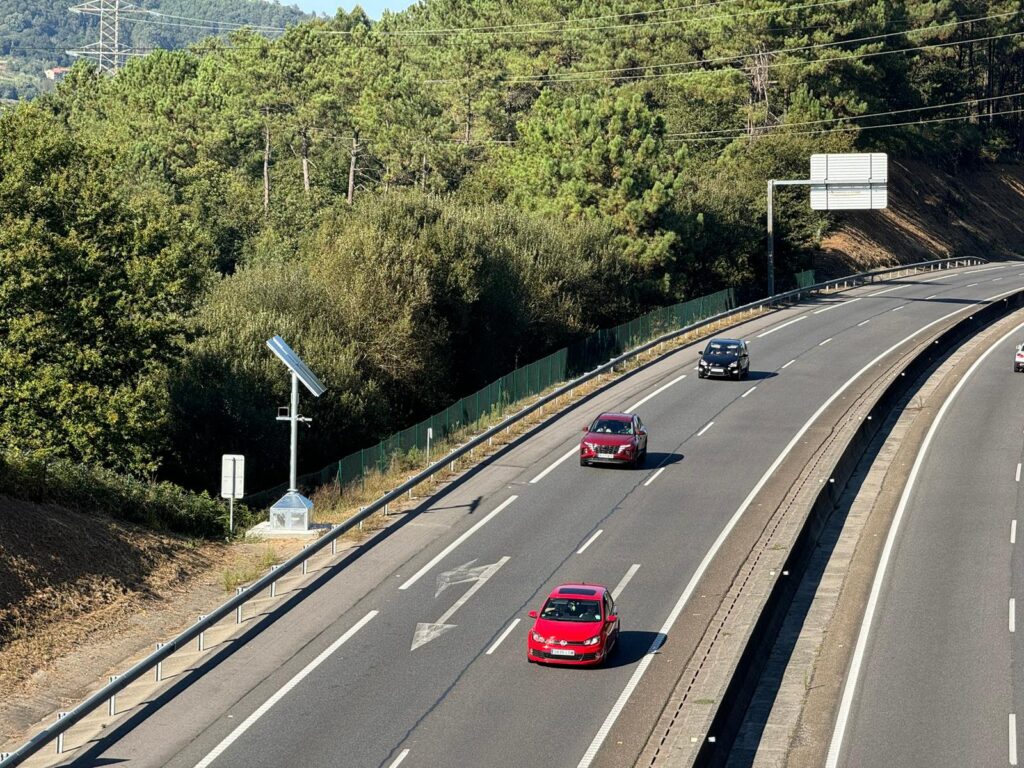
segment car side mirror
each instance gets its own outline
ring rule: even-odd
[[[639,435],[643,436],[647,435],[647,433],[646,429],[640,429],[638,432]]]
[[[538,618],[538,611],[534,610],[530,610],[528,614],[529,617],[534,619]]]
[[[589,432],[589,425],[586,425],[582,427],[582,430],[584,433]]]
[[[607,617],[606,622],[609,623],[615,623],[618,619],[618,615],[616,614],[612,614]]]

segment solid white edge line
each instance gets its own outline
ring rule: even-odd
[[[955,310],[923,326],[877,356],[857,372],[822,404],[797,432],[750,492],[716,538],[693,574],[644,657],[639,661],[632,675],[578,764],[577,768],[589,768],[600,748],[637,685],[640,681],[696,587],[721,547],[756,496],[819,416],[857,379],[892,351],[931,327],[955,315],[966,311],[975,305]]]
[[[808,315],[802,315],[791,320],[781,324],[769,330],[757,335],[757,338],[762,338],[772,334],[795,323],[806,319]]]
[[[516,618],[511,623],[502,633],[485,653],[485,655],[492,655],[502,643],[511,633],[520,622],[521,618]]]
[[[696,436],[702,436],[705,432],[709,430],[714,423],[714,421],[710,421],[698,432]]]
[[[1017,524],[1017,520],[1015,519],[1011,521],[1010,540],[1010,544],[1015,544],[1016,536]]]
[[[631,580],[640,567],[640,564],[632,564],[618,584],[612,591],[612,599],[617,600],[622,592]]]
[[[1008,623],[1010,633],[1015,633],[1015,598],[1009,598],[1009,606]]]
[[[603,529],[599,529],[576,551],[576,555],[581,554],[603,533]]]
[[[794,363],[796,362],[795,358],[794,360],[791,360],[782,366],[781,366],[780,370],[788,367]]]
[[[405,590],[412,586],[425,574],[484,525],[518,498],[518,495],[512,495],[456,539],[399,587],[399,590]]]
[[[408,755],[410,751],[409,749],[404,749],[397,757],[393,763],[388,768],[397,768],[404,760]]]
[[[817,315],[838,307],[847,305],[861,300],[864,297],[855,298],[831,304],[821,309],[814,311],[813,314]]]
[[[758,385],[756,385],[750,388],[741,395],[741,398],[744,398],[751,394],[754,390],[756,390]]]
[[[869,297],[875,297],[907,287],[907,284],[900,284],[900,285],[870,294],[866,295]]]
[[[945,414],[965,384],[990,354],[1006,340],[1018,332],[1024,325],[1022,323],[1002,337],[979,357],[956,384],[938,411],[919,449],[893,518],[879,562],[844,685],[843,693],[826,761],[826,768],[836,768],[838,761],[857,685],[875,610],[902,518],[914,488],[915,482],[931,442],[937,432]]]
[[[376,610],[372,610],[323,651],[257,709],[197,764],[194,768],[206,768],[252,726],[258,720],[289,692],[310,674],[380,612]]]
[[[665,471],[666,467],[663,466],[658,469],[644,484],[645,487],[650,485],[661,473]]]
[[[823,346],[833,340],[833,337],[829,337],[818,344],[818,346]]]
[[[965,271],[963,274],[972,274],[981,272],[992,271],[998,269],[1004,268],[1009,265],[1004,264],[1002,265],[994,266]]]
[[[536,484],[562,463],[571,457],[575,454],[579,453],[580,449],[579,445],[575,445],[573,448],[557,459],[550,465],[536,476],[528,482],[531,484]]]
[[[1008,758],[1010,766],[1015,766],[1018,764],[1017,749],[1016,719],[1015,714],[1011,713],[1008,720],[1009,727],[1008,736]]]
[[[635,412],[638,408],[651,399],[664,391],[673,385],[686,378],[686,374],[683,374],[657,389],[643,398],[633,405],[626,409],[627,413]]]
[[[1019,483],[1020,482],[1022,467],[1021,463],[1018,463],[1016,469],[1015,477],[1015,481]]]

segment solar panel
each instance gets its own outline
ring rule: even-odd
[[[280,336],[276,335],[265,343],[270,349],[299,379],[303,384],[313,395],[318,397],[327,390],[318,378]]]

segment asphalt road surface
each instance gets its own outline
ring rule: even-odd
[[[245,646],[218,654],[205,675],[144,719],[134,718],[76,760],[75,765],[267,767],[413,766],[632,766],[663,704],[651,681],[673,681],[672,635],[688,622],[687,598],[709,552],[776,459],[814,411],[880,352],[951,313],[1024,286],[1024,266],[1014,263],[928,274],[868,286],[763,317],[727,333],[750,340],[751,373],[749,381],[697,380],[697,348],[687,348],[631,377],[549,425],[440,496],[301,599],[285,617],[262,628]],[[527,611],[538,607],[554,585],[577,580],[600,582],[616,590],[622,629],[619,651],[605,667],[592,669],[542,667],[526,662]],[[636,408],[650,430],[649,456],[641,469],[581,468],[574,454],[582,426],[601,410],[630,410]],[[995,566],[994,538],[975,566]],[[1005,664],[976,686],[994,690]],[[959,636],[973,642],[988,629]],[[989,660],[1002,649],[998,644],[985,652]]]
[[[1017,538],[1024,538],[1024,497],[1020,464],[1024,459],[1024,374],[1013,373],[1014,347],[1024,339],[1024,326],[988,350],[952,396],[929,444],[925,444],[888,557],[861,662],[848,712],[842,714],[842,752],[832,751],[833,764],[860,768],[898,766],[907,768],[1018,765],[1018,744],[1024,717],[1024,645],[1019,638],[1024,629],[1024,617],[1017,617],[1017,603],[1024,594]]]

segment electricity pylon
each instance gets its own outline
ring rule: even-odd
[[[68,55],[86,57],[96,60],[102,72],[115,71],[121,67],[127,57],[139,54],[122,45],[119,39],[120,31],[120,11],[138,11],[137,6],[118,0],[88,0],[88,1],[69,8],[70,12],[98,16],[99,18],[99,39],[97,43],[90,44],[81,49],[67,51]]]

